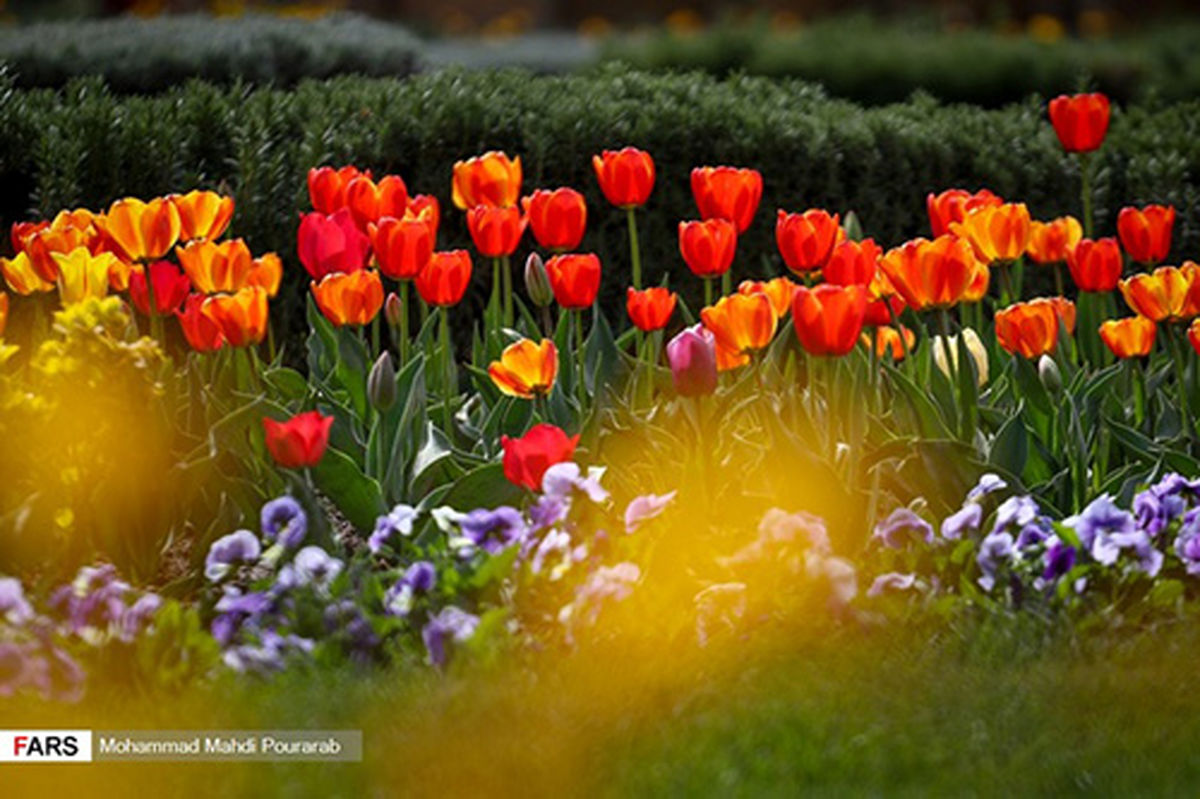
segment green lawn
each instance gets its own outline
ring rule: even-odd
[[[314,670],[264,682],[223,680],[178,699],[95,692],[83,707],[38,708],[17,702],[0,703],[0,726],[189,727],[362,727],[368,760],[360,766],[151,766],[0,767],[7,795],[43,795],[50,780],[60,789],[156,795],[611,795],[918,794],[987,795],[1193,795],[1200,775],[1200,693],[1192,688],[1200,653],[1200,635],[1188,626],[1081,641],[1006,624],[960,632],[858,628],[722,647],[722,651],[679,660],[641,648],[587,652],[526,670],[503,666],[443,678],[410,668],[367,674]]]

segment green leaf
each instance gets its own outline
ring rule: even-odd
[[[321,461],[312,471],[315,484],[337,507],[355,527],[362,531],[372,529],[377,517],[387,511],[378,482],[366,476],[350,456],[330,447]]]
[[[1028,434],[1022,417],[1023,401],[1018,403],[1018,407],[1002,426],[993,440],[989,454],[989,463],[1004,469],[1013,475],[1022,475],[1028,456]]]
[[[467,511],[479,508],[493,508],[503,505],[514,505],[519,503],[522,497],[522,490],[507,480],[501,463],[488,463],[469,472],[453,484],[440,503],[461,511]]]

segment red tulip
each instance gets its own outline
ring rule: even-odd
[[[935,195],[931,193],[927,195],[927,211],[934,237],[938,237],[950,232],[950,224],[963,222],[968,214],[980,208],[1000,206],[1004,200],[987,189],[982,189],[973,194],[963,189],[952,188]]]
[[[552,191],[543,189],[535,191],[531,196],[524,198],[523,203],[528,221],[534,236],[541,247],[554,251],[563,252],[575,249],[581,241],[586,228],[587,210],[583,195],[571,188],[560,188]]]
[[[344,208],[330,215],[315,212],[303,215],[298,232],[298,256],[312,278],[319,281],[328,274],[337,272],[348,273],[361,270],[366,266],[370,244],[368,237],[358,229],[349,210]]]
[[[470,254],[465,250],[434,252],[427,265],[416,276],[415,283],[419,296],[428,304],[444,307],[452,306],[460,302],[468,286],[472,270]]]
[[[867,302],[867,289],[862,286],[834,286],[826,284],[812,289],[802,286],[797,289],[793,303],[793,322],[796,334],[801,346],[809,353],[822,356],[842,356],[854,349],[862,330]]]
[[[214,352],[224,346],[226,342],[219,324],[202,310],[207,297],[203,294],[196,293],[188,296],[185,300],[182,309],[175,312],[186,339],[193,350],[202,353]]]
[[[569,436],[561,429],[553,425],[543,423],[534,426],[522,437],[514,439],[507,436],[500,437],[503,450],[503,468],[506,478],[515,485],[534,491],[540,490],[544,474],[552,465],[572,460],[580,435]]]
[[[555,299],[561,307],[568,309],[581,309],[589,307],[595,302],[601,280],[601,263],[595,254],[567,254],[552,257],[545,262],[545,268]]]
[[[1082,239],[1068,254],[1067,262],[1070,273],[1078,288],[1083,291],[1100,292],[1107,292],[1115,290],[1122,275],[1123,264],[1121,252],[1116,240],[1111,237],[1097,240]]]
[[[409,217],[399,219],[388,217],[369,227],[370,241],[381,272],[392,279],[401,280],[414,279],[431,257],[435,246],[436,230],[426,219]]]
[[[1170,250],[1172,233],[1176,212],[1173,206],[1149,205],[1144,208],[1126,207],[1119,212],[1117,226],[1121,244],[1135,262],[1152,265],[1165,260]]]
[[[690,270],[699,277],[708,278],[719,276],[729,270],[735,254],[737,241],[737,233],[735,224],[725,219],[711,219],[702,221],[679,222],[679,241],[681,253]]]
[[[190,281],[175,264],[165,261],[157,261],[149,266],[151,280],[153,285],[155,302],[155,315],[165,315],[175,312],[187,297],[191,289]],[[137,268],[130,274],[129,289],[130,298],[137,309],[144,315],[149,315],[149,298],[145,272],[145,268]]]
[[[777,245],[787,267],[798,274],[823,268],[831,256],[833,249],[843,235],[839,226],[839,216],[819,209],[811,209],[803,213],[789,214],[781,209],[777,213],[776,236]]]
[[[638,207],[645,204],[653,188],[655,180],[655,166],[650,154],[629,146],[617,151],[605,150],[602,154],[593,156],[593,166],[603,193],[608,201],[614,205],[624,208]]]
[[[467,221],[470,234],[477,250],[485,257],[493,258],[511,255],[516,249],[525,230],[526,220],[516,206],[504,207],[481,205],[473,207],[467,211]]]
[[[357,167],[347,166],[337,169],[327,166],[310,170],[308,174],[308,186],[311,204],[316,212],[328,215],[346,207],[346,194],[349,183],[360,176],[370,177],[370,171],[360,171]]]
[[[702,219],[720,218],[733,222],[739,235],[748,228],[758,207],[763,189],[762,176],[757,170],[722,166],[718,167],[698,167],[691,171],[691,188]]]
[[[346,188],[345,202],[360,230],[366,231],[368,225],[386,217],[400,218],[404,216],[408,203],[408,195],[406,185],[400,177],[393,175],[384,176],[377,184],[369,176],[361,175],[350,181]]]
[[[283,423],[264,417],[263,422],[267,448],[276,463],[285,468],[303,468],[316,466],[322,458],[328,445],[330,429],[335,417],[326,416],[315,410],[296,415]]]
[[[639,291],[630,286],[627,290],[627,311],[633,324],[642,331],[649,332],[665,328],[676,306],[677,295],[665,287],[655,287]]]
[[[440,225],[440,205],[435,195],[417,195],[410,198],[405,217],[418,219],[426,221],[430,226],[435,235]]]
[[[1110,103],[1105,95],[1098,93],[1089,94],[1060,95],[1049,102],[1049,117],[1062,146],[1068,152],[1087,152],[1099,149],[1105,137],[1110,117]]]
[[[836,245],[823,271],[825,281],[834,285],[870,285],[875,278],[878,262],[883,250],[872,239],[868,238],[861,241],[846,240]]]

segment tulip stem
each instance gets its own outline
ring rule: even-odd
[[[149,317],[151,337],[160,342],[162,341],[162,331],[161,320],[157,312],[157,304],[153,282],[149,263],[142,264],[142,273],[144,277],[147,290],[147,313]]]
[[[1134,404],[1134,428],[1140,430],[1145,418],[1146,393],[1144,367],[1138,358],[1130,358],[1126,360],[1133,384]]]
[[[371,350],[370,354],[373,359],[380,352],[380,331],[379,314],[375,314],[377,315],[372,319],[370,327],[371,343]]]
[[[1189,442],[1195,442],[1195,430],[1189,406],[1187,387],[1185,382],[1186,372],[1186,365],[1181,348],[1183,335],[1181,329],[1178,333],[1174,325],[1166,323],[1168,344],[1175,367],[1178,397],[1183,426]]]
[[[721,279],[722,281],[722,295],[726,296],[730,294],[732,290],[732,281],[731,270],[726,270],[722,275]]]
[[[577,385],[581,408],[587,397],[587,393],[585,377],[585,355],[583,325],[583,310],[576,310],[573,315],[577,365]]]
[[[910,355],[908,345],[903,333],[903,329],[900,323],[895,309],[890,299],[885,296],[884,301],[885,307],[887,308],[892,327],[896,330],[899,335],[902,348],[903,360],[907,363]]]
[[[641,290],[641,266],[639,242],[638,238],[635,209],[632,205],[626,208],[631,255],[632,273],[632,283],[635,290]]]
[[[1056,296],[1063,297],[1064,296],[1064,281],[1062,273],[1062,264],[1058,263],[1053,266],[1055,284]]]
[[[503,321],[499,318],[502,312],[502,306],[501,289],[502,281],[500,260],[497,256],[492,259],[493,267],[493,276],[492,289],[488,307],[489,314],[493,320]]]
[[[501,268],[503,280],[504,296],[504,322],[505,326],[511,328],[514,324],[513,287],[511,265],[511,260],[509,256],[504,256],[501,261]]]
[[[409,311],[410,307],[409,296],[409,280],[401,280],[399,287],[399,297],[401,312],[396,332],[398,341],[399,357],[399,364],[402,369],[409,359]]]
[[[1081,173],[1081,196],[1084,221],[1084,236],[1090,239],[1093,235],[1093,215],[1090,168],[1091,160],[1088,153],[1079,153]]]
[[[705,306],[707,307],[712,305],[713,301],[713,279],[706,277],[704,281]]]
[[[453,431],[451,408],[453,390],[452,381],[452,362],[453,356],[451,351],[448,316],[448,308],[443,305],[440,309],[439,331],[443,360],[444,404],[444,430],[448,440],[452,441]]]

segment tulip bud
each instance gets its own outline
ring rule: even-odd
[[[969,354],[974,362],[978,386],[982,387],[988,382],[989,366],[987,350],[976,332],[971,328],[964,328],[961,334]],[[959,363],[959,343],[957,335],[951,335],[948,340],[941,336],[934,336],[933,353],[934,361],[940,371],[949,378],[951,374],[949,363],[952,359],[956,369]]]
[[[390,292],[387,296],[385,301],[384,310],[386,320],[390,327],[397,328],[404,324],[404,309],[398,295],[394,292]]]
[[[699,396],[713,393],[717,385],[717,376],[716,343],[713,334],[700,324],[685,329],[675,336],[666,346],[667,356],[677,393],[683,396]]]
[[[842,220],[842,227],[845,232],[847,239],[853,241],[861,241],[864,237],[864,231],[861,223],[856,213],[852,210],[846,213]]]
[[[1061,372],[1055,361],[1048,355],[1042,355],[1038,363],[1038,372],[1039,378],[1046,389],[1051,395],[1058,395],[1063,390],[1063,382]]]
[[[372,406],[379,412],[385,412],[393,406],[397,398],[396,373],[390,352],[383,352],[373,365],[368,377],[367,386],[368,397]]]
[[[546,307],[554,302],[554,294],[542,258],[535,252],[530,254],[526,262],[524,276],[527,294],[536,307]]]

